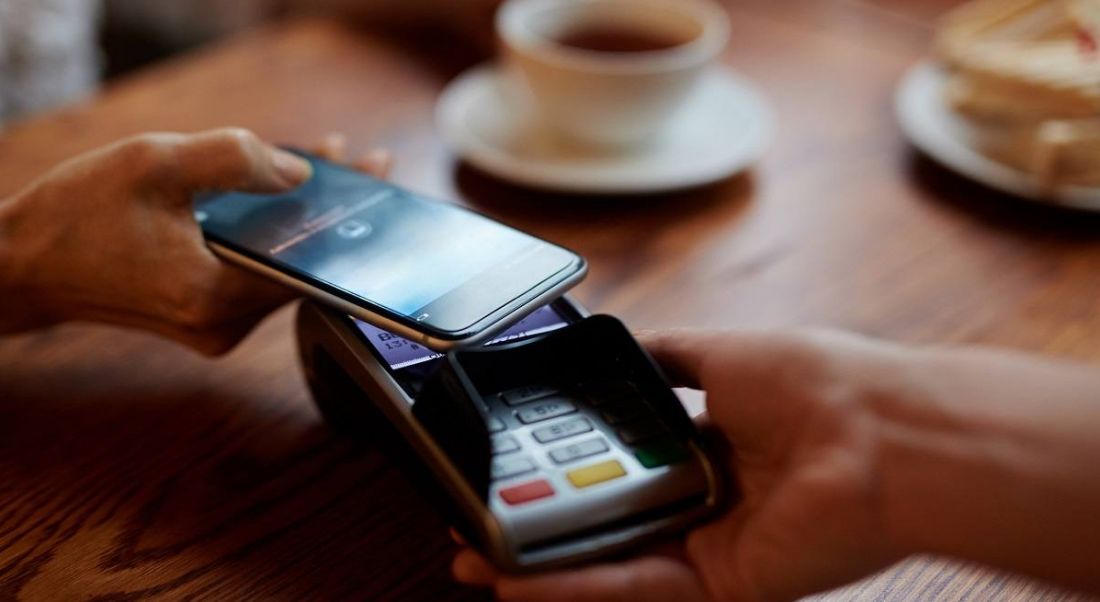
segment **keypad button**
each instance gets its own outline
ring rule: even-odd
[[[496,417],[490,417],[486,419],[486,424],[488,429],[490,433],[497,433],[503,431],[506,427],[504,422],[500,419]]]
[[[601,408],[601,415],[608,424],[614,426],[628,422],[649,412],[649,408],[640,400],[634,400],[627,402],[617,402]]]
[[[493,479],[505,479],[534,471],[536,468],[534,462],[527,458],[521,457],[509,457],[503,458],[495,459],[491,466],[491,475]]]
[[[647,468],[655,468],[684,461],[691,457],[691,452],[686,446],[672,439],[663,439],[649,444],[635,452],[635,456],[642,465]]]
[[[625,426],[617,431],[619,438],[625,443],[629,445],[633,445],[653,438],[666,433],[664,427],[658,423],[654,422],[642,422]]]
[[[503,392],[500,396],[501,400],[506,404],[510,406],[514,406],[531,402],[558,393],[557,389],[553,387],[541,385],[534,385],[519,388]]]
[[[553,488],[548,481],[541,479],[499,490],[500,497],[509,505],[518,505],[553,496],[555,492]]]
[[[551,401],[547,402],[542,402],[525,407],[517,411],[517,416],[519,420],[525,424],[529,424],[554,418],[572,413],[576,411],[576,407],[571,403],[566,401]]]
[[[593,430],[592,424],[587,419],[578,417],[536,429],[532,431],[532,435],[537,442],[545,444],[589,432]]]
[[[625,476],[627,473],[619,461],[615,460],[609,460],[604,462],[573,470],[567,473],[567,478],[575,488],[583,488]]]
[[[506,435],[498,435],[492,439],[492,453],[495,455],[505,454],[517,451],[520,449],[520,444],[513,436],[505,434]]]
[[[550,451],[549,455],[554,462],[558,464],[563,464],[605,452],[609,450],[608,444],[601,438],[596,438],[564,446]]]

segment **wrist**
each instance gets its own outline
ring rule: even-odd
[[[1040,358],[986,351],[941,349],[914,352],[904,372],[903,395],[886,396],[873,405],[881,430],[881,494],[885,527],[891,540],[908,553],[932,553],[966,559],[1076,585],[1089,585],[1094,571],[1081,543],[1100,541],[1100,524],[1094,512],[1100,501],[1100,490],[1094,476],[1100,453],[1093,426],[1100,423],[1100,410],[1095,402],[1100,386],[1095,369],[1044,361]]]
[[[947,400],[937,398],[929,392],[923,382],[924,360],[914,358],[910,379],[918,382],[908,384],[906,393],[877,400],[874,409],[880,431],[880,463],[882,512],[889,540],[906,553],[950,553],[945,539],[960,508],[956,498],[982,468],[982,464],[989,461],[974,449],[980,445],[965,416]]]
[[[884,514],[891,539],[910,552],[942,554],[976,560],[988,560],[989,520],[1020,483],[1018,446],[1013,429],[999,423],[999,397],[988,382],[998,379],[981,365],[970,365],[967,351],[939,349],[912,352],[898,387],[899,394],[886,396],[875,406],[883,437],[882,449]],[[983,383],[975,387],[972,379]]]

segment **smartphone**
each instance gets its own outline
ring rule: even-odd
[[[384,181],[301,152],[314,168],[313,178],[293,192],[271,195],[234,192],[201,194],[196,200],[196,217],[212,250],[224,259],[273,278],[317,300],[385,330],[437,350],[484,342],[537,308],[558,297],[579,282],[586,273],[586,262],[577,254],[456,205],[430,200]]]

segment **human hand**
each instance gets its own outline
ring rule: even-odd
[[[743,499],[717,521],[692,531],[685,540],[661,552],[628,561],[542,575],[518,577],[499,574],[473,550],[462,550],[452,566],[457,579],[470,584],[494,587],[501,600],[630,601],[787,600],[840,585],[887,566],[911,552],[893,539],[884,519],[878,480],[878,436],[873,400],[883,395],[906,395],[903,372],[907,352],[899,348],[836,334],[764,335],[679,331],[638,337],[677,384],[706,390],[709,419],[735,447],[729,459]]]
[[[96,321],[148,330],[173,339],[210,356],[227,352],[269,313],[295,296],[292,292],[268,280],[219,260],[207,247],[193,215],[192,196],[201,190],[234,190],[275,193],[293,189],[311,177],[309,162],[262,142],[249,131],[231,128],[192,134],[147,134],[127,139],[63,163],[8,200],[0,202],[0,331],[16,331],[72,320]],[[375,153],[360,161],[358,167],[382,176],[389,158]],[[317,150],[337,160],[343,153],[342,139],[330,136]]]

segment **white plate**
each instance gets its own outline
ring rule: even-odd
[[[1033,176],[983,155],[969,144],[965,126],[943,101],[947,76],[939,66],[927,61],[916,65],[907,72],[898,88],[896,96],[896,112],[903,132],[913,145],[938,162],[962,175],[995,189],[1027,199],[1092,211],[1100,211],[1100,187],[1065,186],[1054,189],[1044,186]]]
[[[745,169],[759,158],[771,137],[772,123],[769,109],[753,86],[728,71],[716,69],[704,75],[690,98],[674,116],[659,139],[642,150],[626,153],[600,153],[580,149],[549,135],[495,66],[480,66],[464,74],[451,83],[440,98],[436,111],[437,126],[445,143],[470,164],[496,177],[529,186],[563,192],[597,194],[629,194],[663,192],[698,186],[725,179]]]

